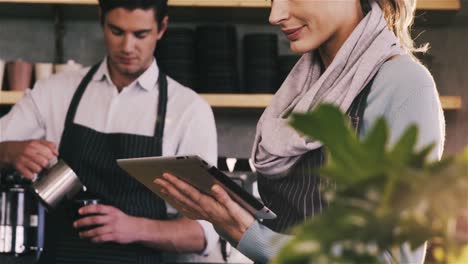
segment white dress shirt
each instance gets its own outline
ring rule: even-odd
[[[159,88],[158,84],[159,71],[155,59],[147,70],[137,79],[119,92],[111,80],[107,65],[107,59],[104,59],[83,95],[76,112],[74,122],[103,133],[123,133],[147,136],[153,136],[156,123]],[[64,127],[66,114],[73,96],[79,84],[90,68],[74,72],[57,74],[45,80],[40,80],[34,85],[34,89],[26,91],[25,96],[13,107],[9,113],[0,119],[0,142],[36,139],[44,139],[54,142],[59,145]],[[197,154],[214,165],[217,161],[217,141],[215,124],[213,114],[209,104],[192,90],[185,87],[168,77],[168,98],[162,150],[163,155],[176,155]],[[205,221],[198,221],[205,234],[207,245],[203,253],[205,256],[217,244],[218,236],[211,224]],[[168,206],[168,210],[173,209]]]

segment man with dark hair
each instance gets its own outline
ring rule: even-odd
[[[122,7],[128,10],[140,9],[147,10],[152,9],[158,11],[154,13],[157,24],[160,27],[163,22],[164,18],[166,18],[168,14],[168,7],[167,0],[120,0],[116,1],[108,0],[99,0],[100,13],[100,17],[101,25],[104,25],[106,14],[110,11],[118,7]]]
[[[166,203],[132,178],[117,166],[116,159],[121,158],[168,155],[197,154],[216,164],[217,151],[216,132],[212,111],[208,104],[194,92],[173,80],[160,71],[153,55],[154,49],[166,30],[168,22],[167,11],[167,0],[100,0],[101,20],[107,55],[101,63],[80,72],[58,74],[48,79],[37,82],[33,90],[28,92],[0,122],[0,161],[11,164],[26,177],[31,179],[44,168],[57,156],[65,161],[76,173],[92,195],[101,200],[103,204],[82,207],[78,212],[84,217],[73,221],[66,210],[55,210],[47,216],[45,235],[45,247],[39,263],[160,263],[162,251],[207,253],[217,241],[217,236],[211,225],[206,222],[179,218],[169,220]]]

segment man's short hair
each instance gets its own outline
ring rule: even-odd
[[[123,8],[129,10],[142,9],[146,10],[153,9],[155,13],[155,19],[158,25],[160,25],[164,17],[167,16],[168,10],[168,3],[167,5],[168,0],[99,0],[99,5],[101,9],[101,24],[104,24],[105,17],[108,12],[116,8]]]

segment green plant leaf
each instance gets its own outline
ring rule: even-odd
[[[393,251],[404,242],[409,242],[412,247],[418,246],[424,241],[436,237],[444,243],[444,249],[454,262],[462,250],[452,241],[447,227],[450,220],[456,217],[460,208],[468,206],[468,148],[460,155],[433,162],[427,160],[435,144],[428,145],[419,150],[415,149],[418,132],[416,125],[409,126],[392,147],[387,146],[388,128],[384,119],[379,119],[362,140],[359,139],[339,109],[331,105],[320,105],[311,113],[292,115],[291,125],[305,136],[321,141],[327,150],[327,163],[320,171],[320,176],[325,176],[336,183],[336,188],[329,188],[321,190],[331,202],[330,206],[320,215],[314,217],[294,229],[295,238],[285,247],[275,259],[273,263],[379,263],[378,255],[383,254],[384,250]],[[358,245],[372,245],[371,254]],[[337,253],[336,244],[348,245]]]

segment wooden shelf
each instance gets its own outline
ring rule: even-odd
[[[271,100],[272,96],[271,94],[201,94],[204,99],[213,107],[234,108],[262,108],[266,107]],[[22,98],[24,92],[10,91],[0,91],[0,105],[12,105]]]
[[[440,98],[442,106],[444,110],[457,110],[462,108],[462,100],[460,96],[441,96]]]
[[[190,6],[211,7],[269,7],[270,3],[266,0],[169,0],[169,6],[182,6],[186,7]],[[0,3],[13,3],[36,4],[55,4],[78,5],[93,5],[97,4],[97,0],[0,0]]]
[[[209,103],[213,107],[238,108],[265,108],[269,104],[271,100],[273,95],[269,94],[201,94]],[[460,96],[441,96],[440,98],[442,106],[444,110],[457,110],[462,108],[462,100]]]
[[[173,6],[190,7],[188,6],[201,7],[259,7],[263,8],[270,7],[270,1],[264,0],[169,0],[169,5]],[[424,10],[459,10],[461,6],[460,0],[417,0],[417,9]],[[39,4],[58,4],[81,5],[93,5],[97,3],[97,0],[0,0],[0,3],[16,3]]]
[[[259,7],[263,8],[270,7],[270,2],[266,0],[169,0],[169,6],[179,6],[188,7],[192,6],[197,7],[195,6],[204,7]]]
[[[200,94],[212,107],[221,108],[265,108],[270,102],[272,98],[272,94]],[[456,110],[462,108],[462,100],[460,96],[441,96],[440,98],[444,110]],[[13,105],[23,96],[23,92],[7,91],[0,91],[0,105]]]
[[[460,0],[417,0],[417,9],[422,10],[433,10],[452,11],[456,11],[461,9],[461,4]]]
[[[22,98],[23,94],[23,92],[7,91],[0,91],[0,105],[12,105],[14,104]]]
[[[97,0],[0,0],[0,3],[10,3],[31,4],[61,4],[80,5],[92,5],[97,4]]]
[[[228,108],[264,108],[268,105],[272,98],[272,94],[201,94],[206,101],[213,107]]]

